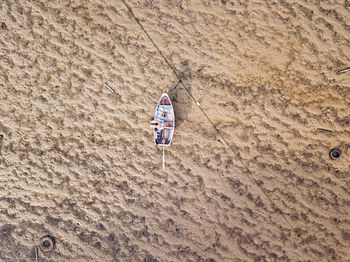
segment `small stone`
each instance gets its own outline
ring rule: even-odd
[[[7,26],[6,23],[2,22],[1,23],[1,27],[3,30],[7,30]]]
[[[101,230],[105,230],[106,229],[102,223],[99,224],[99,229]]]

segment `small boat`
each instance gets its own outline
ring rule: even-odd
[[[174,110],[171,101],[169,97],[166,93],[163,93],[158,103],[156,110],[154,119],[151,123],[154,130],[154,139],[155,145],[159,146],[163,146],[163,169],[165,168],[165,164],[164,149],[165,146],[170,146],[172,141],[175,125],[175,119]]]

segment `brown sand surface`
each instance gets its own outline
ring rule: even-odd
[[[66,1],[1,0],[0,8],[0,261],[34,261],[34,247],[42,236],[49,234],[55,237],[57,245],[52,252],[40,255],[40,261],[325,261],[350,261],[350,72],[338,75],[336,71],[350,66],[350,4],[349,0],[323,1],[262,0],[124,1]],[[166,171],[161,170],[161,150],[154,146],[149,122],[162,92],[168,92],[173,100],[177,122],[173,143],[166,151]],[[340,160],[330,160],[329,150],[336,147],[343,151]],[[113,94],[103,85],[107,83],[117,91]]]

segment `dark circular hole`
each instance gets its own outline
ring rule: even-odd
[[[51,242],[49,240],[45,240],[43,243],[43,246],[47,248],[51,246]]]
[[[49,236],[45,236],[40,239],[40,247],[44,252],[51,251],[54,247],[55,245],[55,241],[53,237]]]
[[[330,153],[330,157],[333,159],[339,159],[341,155],[341,154],[340,150],[336,149],[332,149]]]

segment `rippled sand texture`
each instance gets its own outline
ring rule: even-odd
[[[0,195],[0,261],[34,261],[34,246],[43,235],[50,234],[56,238],[57,246],[50,254],[39,254],[42,261],[350,261],[350,73],[336,75],[337,70],[350,66],[350,1],[225,1],[84,1],[4,1],[0,2]],[[161,151],[154,146],[148,122],[154,113],[156,103],[162,92],[170,92],[176,110],[177,126],[172,147],[166,150],[167,170],[161,170]],[[342,157],[338,160],[330,160],[328,153],[334,146],[342,150]],[[117,91],[113,94],[103,85],[105,81]]]

